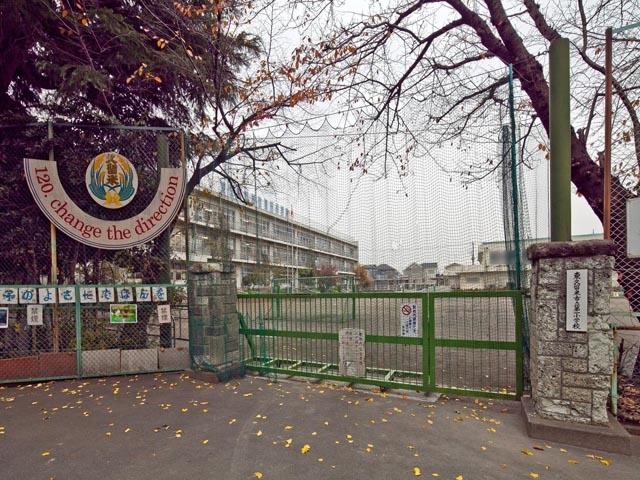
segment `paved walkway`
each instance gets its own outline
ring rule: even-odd
[[[532,440],[524,435],[517,402],[441,398],[433,404],[420,399],[354,390],[334,385],[285,381],[277,383],[259,378],[247,378],[226,384],[210,385],[177,373],[62,382],[0,388],[0,479],[18,479],[190,479],[397,479],[430,478],[475,480],[482,479],[635,479],[640,478],[639,458],[606,454]]]

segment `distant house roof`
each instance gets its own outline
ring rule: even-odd
[[[436,268],[437,270],[438,264],[437,262],[425,262],[420,264],[423,268]]]
[[[399,272],[391,266],[387,264],[381,264],[379,265],[364,265],[364,267],[374,279],[389,279],[389,276],[396,278],[399,276]]]

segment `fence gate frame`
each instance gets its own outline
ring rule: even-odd
[[[23,333],[28,334],[29,345],[18,345],[12,350],[5,347],[0,352],[0,385],[5,384],[99,377],[182,371],[190,367],[189,340],[183,336],[182,327],[186,321],[188,332],[188,312],[186,303],[176,303],[176,295],[169,290],[185,289],[184,299],[188,298],[187,286],[169,283],[120,283],[116,284],[56,284],[42,285],[32,284],[0,285],[0,290],[8,289],[17,291],[47,289],[57,291],[65,289],[74,291],[74,301],[62,303],[58,297],[55,303],[20,302],[11,304],[0,301],[0,307],[9,309],[7,329],[14,328],[17,333],[24,329]],[[90,347],[91,341],[82,333],[101,334],[96,330],[92,330],[85,324],[91,321],[106,323],[105,331],[121,336],[123,324],[110,323],[108,316],[110,305],[123,305],[128,303],[137,305],[136,312],[143,306],[150,309],[147,313],[151,319],[157,306],[169,304],[171,309],[171,338],[164,338],[159,323],[147,323],[143,335],[146,339],[145,348],[130,345],[126,349],[126,342],[114,347]],[[117,288],[127,288],[133,291],[138,288],[150,289],[161,286],[167,293],[167,300],[139,300],[135,297],[126,302],[118,300],[115,296]],[[109,302],[96,298],[91,302],[82,301],[81,294],[83,288],[91,288],[95,293],[102,289],[110,289],[115,298]],[[27,325],[27,305],[42,305],[45,319],[42,325]],[[70,332],[67,345],[59,345],[61,326]],[[149,333],[149,325],[158,327],[158,333]],[[95,310],[92,317],[82,314],[89,309]],[[149,339],[156,337],[158,345],[149,344]],[[37,330],[42,329],[44,337]],[[155,357],[152,350],[156,350]]]
[[[239,334],[250,355],[241,357],[244,368],[261,374],[272,373],[340,381],[356,384],[376,385],[382,388],[396,388],[427,392],[434,392],[457,395],[510,399],[519,399],[523,392],[523,292],[519,290],[459,291],[441,292],[375,292],[298,294],[276,293],[238,293]],[[366,372],[384,374],[383,378],[374,378],[336,374],[337,364],[306,360],[293,361],[285,358],[269,357],[266,352],[267,338],[286,338],[304,341],[323,340],[338,341],[338,331],[308,331],[297,329],[266,328],[264,307],[258,306],[250,315],[241,311],[243,302],[254,301],[265,301],[279,318],[282,314],[282,301],[297,299],[314,300],[341,299],[352,300],[348,308],[355,312],[356,302],[360,299],[414,299],[421,304],[421,335],[414,337],[404,337],[397,335],[365,335],[365,344],[413,345],[422,347],[421,372],[395,370],[391,368],[366,367]],[[436,300],[451,298],[480,298],[502,298],[511,299],[514,319],[514,341],[445,338],[436,335]],[[513,351],[515,355],[515,383],[512,390],[489,391],[440,385],[436,381],[437,358],[435,348],[462,348],[473,351],[482,350]],[[420,382],[413,383],[393,380],[396,375],[422,377]],[[311,367],[315,370],[305,370],[300,367]]]

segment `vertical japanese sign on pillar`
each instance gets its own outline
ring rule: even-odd
[[[587,280],[588,270],[582,269],[580,270],[567,270],[566,293],[566,330],[576,332],[587,332]]]

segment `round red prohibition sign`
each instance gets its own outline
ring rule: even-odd
[[[411,312],[411,306],[409,305],[403,305],[401,310],[403,315],[409,315]]]

